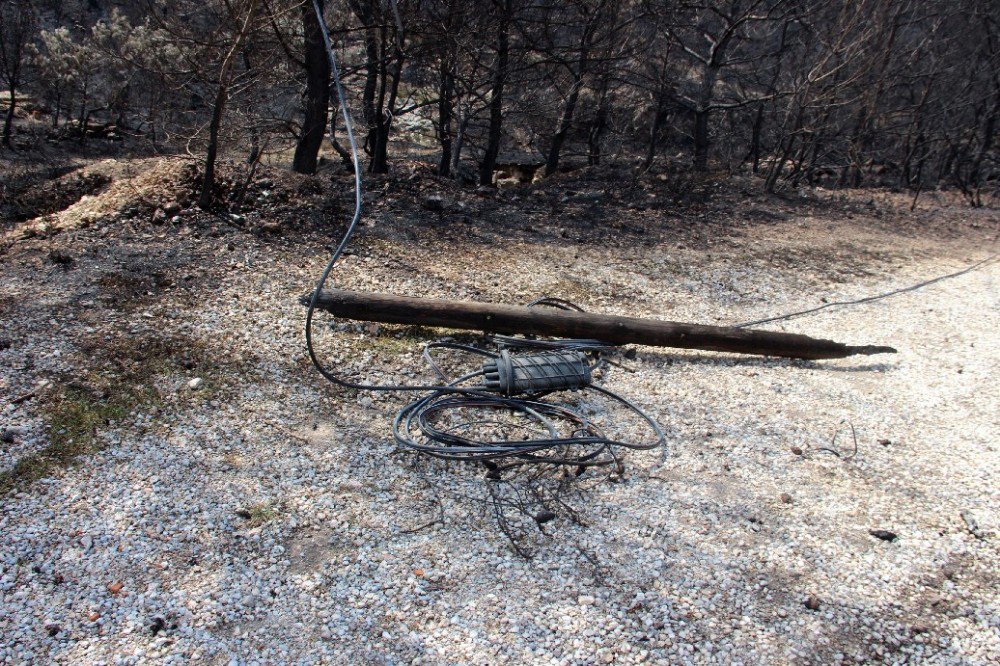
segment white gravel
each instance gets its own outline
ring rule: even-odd
[[[0,353],[0,427],[21,429],[0,450],[2,470],[47,444],[45,400],[96,363],[81,340],[173,335],[205,350],[214,367],[166,370],[154,379],[163,401],[97,431],[103,449],[0,500],[0,660],[2,664],[573,663],[1000,663],[1000,529],[998,349],[1000,264],[884,301],[782,323],[779,328],[860,344],[895,344],[900,354],[814,363],[641,348],[633,372],[611,371],[606,382],[650,411],[667,428],[671,454],[629,453],[623,481],[595,485],[576,503],[581,525],[561,516],[531,538],[532,561],[516,556],[486,510],[458,496],[482,492],[481,471],[419,464],[395,454],[388,428],[402,396],[344,394],[324,384],[307,363],[301,332],[303,311],[296,302],[323,264],[321,239],[265,240],[238,231],[195,236],[145,225],[120,237],[98,227],[47,240],[22,241],[5,252],[0,335],[12,344]],[[745,320],[837,299],[864,296],[960,268],[993,252],[984,234],[891,233],[875,215],[844,219],[842,210],[811,206],[785,209],[786,220],[754,230],[752,241],[738,228],[627,237],[617,247],[540,230],[501,238],[489,223],[441,225],[436,214],[364,231],[360,248],[335,275],[347,287],[514,302],[549,294],[575,299],[588,309],[713,323]],[[104,276],[140,258],[174,279],[171,288],[140,290],[122,301],[107,298]],[[349,356],[375,359],[400,352],[357,334]],[[76,247],[73,267],[54,268],[44,260],[51,242]],[[388,360],[388,367],[417,368],[419,347]],[[857,433],[858,455],[837,457],[819,447],[851,452],[851,425]],[[53,381],[33,398],[11,403],[44,380]],[[890,543],[868,534],[879,528],[899,535]],[[995,212],[979,211],[976,223],[996,224]],[[372,217],[388,219],[397,211],[376,206]],[[969,210],[932,211],[964,220]],[[971,533],[962,512],[978,523],[979,537]],[[527,218],[545,224],[541,207]]]

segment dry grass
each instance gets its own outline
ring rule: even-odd
[[[97,340],[85,342],[81,350],[90,360],[90,370],[79,380],[60,385],[44,405],[43,414],[49,427],[49,444],[38,451],[22,457],[11,469],[0,473],[0,495],[24,489],[32,483],[74,463],[81,456],[101,450],[103,446],[98,436],[100,431],[126,419],[135,411],[159,405],[161,397],[154,385],[157,378],[173,374],[197,372],[205,381],[199,392],[202,397],[211,395],[220,389],[219,373],[210,362],[204,349],[190,340],[150,336],[139,338],[124,338],[110,344]]]
[[[245,519],[250,527],[258,527],[272,521],[278,517],[279,511],[269,503],[263,502],[249,505],[237,511],[236,514],[240,517]]]
[[[45,413],[50,429],[50,443],[41,450],[23,457],[11,469],[0,474],[0,495],[27,487],[31,483],[51,474],[54,470],[71,464],[80,456],[101,449],[97,436],[98,429],[123,419],[138,406],[152,403],[156,394],[152,390],[129,386],[105,395],[83,385],[70,385],[59,390],[55,397],[46,407]]]

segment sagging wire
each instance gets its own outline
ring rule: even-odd
[[[488,478],[499,479],[502,472],[529,463],[576,467],[578,477],[588,467],[620,465],[617,449],[666,449],[666,437],[657,422],[631,401],[609,390],[591,384],[579,389],[601,394],[629,410],[648,426],[654,438],[641,442],[626,442],[609,437],[599,425],[576,410],[542,400],[544,392],[515,397],[486,390],[485,383],[471,384],[474,379],[483,378],[483,371],[473,371],[451,380],[434,359],[431,349],[449,349],[497,360],[508,350],[519,351],[534,349],[588,353],[597,359],[591,369],[601,366],[600,354],[614,348],[595,340],[538,340],[499,335],[492,339],[497,351],[446,341],[433,342],[425,346],[424,359],[442,382],[438,384],[368,384],[351,381],[337,375],[318,358],[313,341],[313,321],[319,295],[356,230],[362,215],[363,190],[359,151],[330,36],[317,0],[312,1],[329,60],[336,93],[350,145],[354,172],[355,205],[350,223],[322,273],[308,302],[305,326],[306,346],[313,365],[324,378],[341,387],[359,390],[394,392],[419,392],[427,394],[401,408],[393,423],[393,436],[398,446],[440,459],[481,462],[490,470]],[[460,422],[449,427],[440,425],[447,415],[462,410],[475,410],[521,416],[521,423],[511,423],[489,418]],[[578,305],[552,297],[537,300],[530,305],[580,310]],[[520,438],[479,436],[476,430],[490,427],[504,431],[520,431]]]
[[[733,328],[745,328],[778,321],[783,321],[816,313],[831,308],[851,306],[877,301],[897,295],[915,291],[939,282],[968,274],[1000,259],[1000,253],[994,253],[988,257],[972,264],[961,270],[931,278],[912,285],[857,299],[831,302],[819,306],[785,314],[761,319],[734,324]]]

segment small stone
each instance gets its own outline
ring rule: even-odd
[[[100,613],[95,611],[90,613],[87,618],[89,622],[93,623],[100,619],[101,615]]]
[[[894,542],[898,538],[897,534],[891,531],[882,529],[874,529],[869,531],[870,535],[887,542]]]
[[[423,200],[422,205],[425,209],[435,212],[440,212],[444,210],[444,201],[442,195],[430,195]]]
[[[188,388],[192,390],[197,390],[203,386],[204,380],[200,378],[194,378],[190,380],[187,384]]]
[[[542,511],[534,516],[535,521],[540,525],[547,523],[557,518],[556,514],[550,511]]]
[[[969,533],[978,539],[985,539],[985,534],[981,529],[974,516],[968,511],[961,511],[960,515]]]
[[[795,455],[799,456],[803,455],[803,449],[797,446],[792,446],[790,450]]]
[[[63,250],[56,249],[51,251],[49,254],[49,258],[53,263],[64,266],[67,266],[74,261],[73,257]]]
[[[362,396],[358,399],[358,403],[363,407],[367,409],[373,407],[373,401],[371,397],[367,396]]]
[[[911,625],[911,629],[912,633],[917,634],[929,633],[931,630],[930,626],[922,622],[918,622]]]
[[[119,582],[114,582],[106,586],[110,594],[116,595],[120,593],[124,587],[123,583]]]
[[[54,622],[49,622],[45,624],[45,629],[49,636],[52,637],[59,633],[61,627],[58,623]]]
[[[591,606],[595,604],[596,600],[594,596],[590,595],[580,595],[577,600],[579,605],[584,606]]]
[[[819,598],[814,595],[811,595],[805,600],[804,604],[807,609],[814,611],[819,611],[821,604]]]
[[[788,493],[781,493],[780,497],[780,501],[784,504],[789,504],[793,503],[793,497]]]
[[[16,441],[16,435],[15,431],[9,428],[5,428],[0,435],[0,439],[3,443],[12,444]]]
[[[167,216],[172,216],[176,215],[181,212],[182,206],[177,201],[173,201],[164,205],[162,209]]]
[[[157,616],[151,619],[149,626],[151,633],[155,636],[166,628],[166,622],[163,617]]]

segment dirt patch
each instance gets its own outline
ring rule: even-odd
[[[22,457],[11,470],[0,473],[0,495],[23,488],[34,481],[46,476],[54,469],[70,464],[80,456],[100,449],[96,437],[98,430],[124,418],[133,408],[151,399],[148,391],[137,391],[130,387],[115,391],[95,390],[81,383],[72,383],[59,389],[50,399],[45,411],[50,428],[50,444],[39,451]]]
[[[160,291],[174,285],[173,280],[158,270],[151,270],[150,266],[138,264],[123,269],[106,271],[98,278],[97,283],[100,288],[99,298],[110,305],[122,310],[134,309],[148,300],[156,297]]]
[[[343,547],[331,543],[332,530],[324,529],[316,532],[305,532],[293,536],[288,545],[290,564],[289,572],[293,575],[309,575],[322,570],[325,563],[344,551]]]
[[[791,270],[807,268],[821,276],[821,278],[831,283],[843,283],[850,282],[857,278],[873,277],[883,274],[886,266],[891,266],[900,259],[900,255],[886,251],[865,249],[848,244],[843,244],[833,247],[787,247],[769,249],[751,253],[750,256],[764,264],[780,270]]]
[[[93,163],[84,168],[50,181],[35,184],[13,199],[21,211],[16,220],[33,220],[21,226],[19,237],[45,236],[56,232],[88,226],[99,219],[123,214],[134,216],[144,210],[149,211],[164,202],[190,195],[197,173],[197,165],[186,160],[162,158],[128,161],[109,159]]]
[[[9,296],[0,296],[0,313],[5,315],[14,310],[18,300],[13,297]]]

